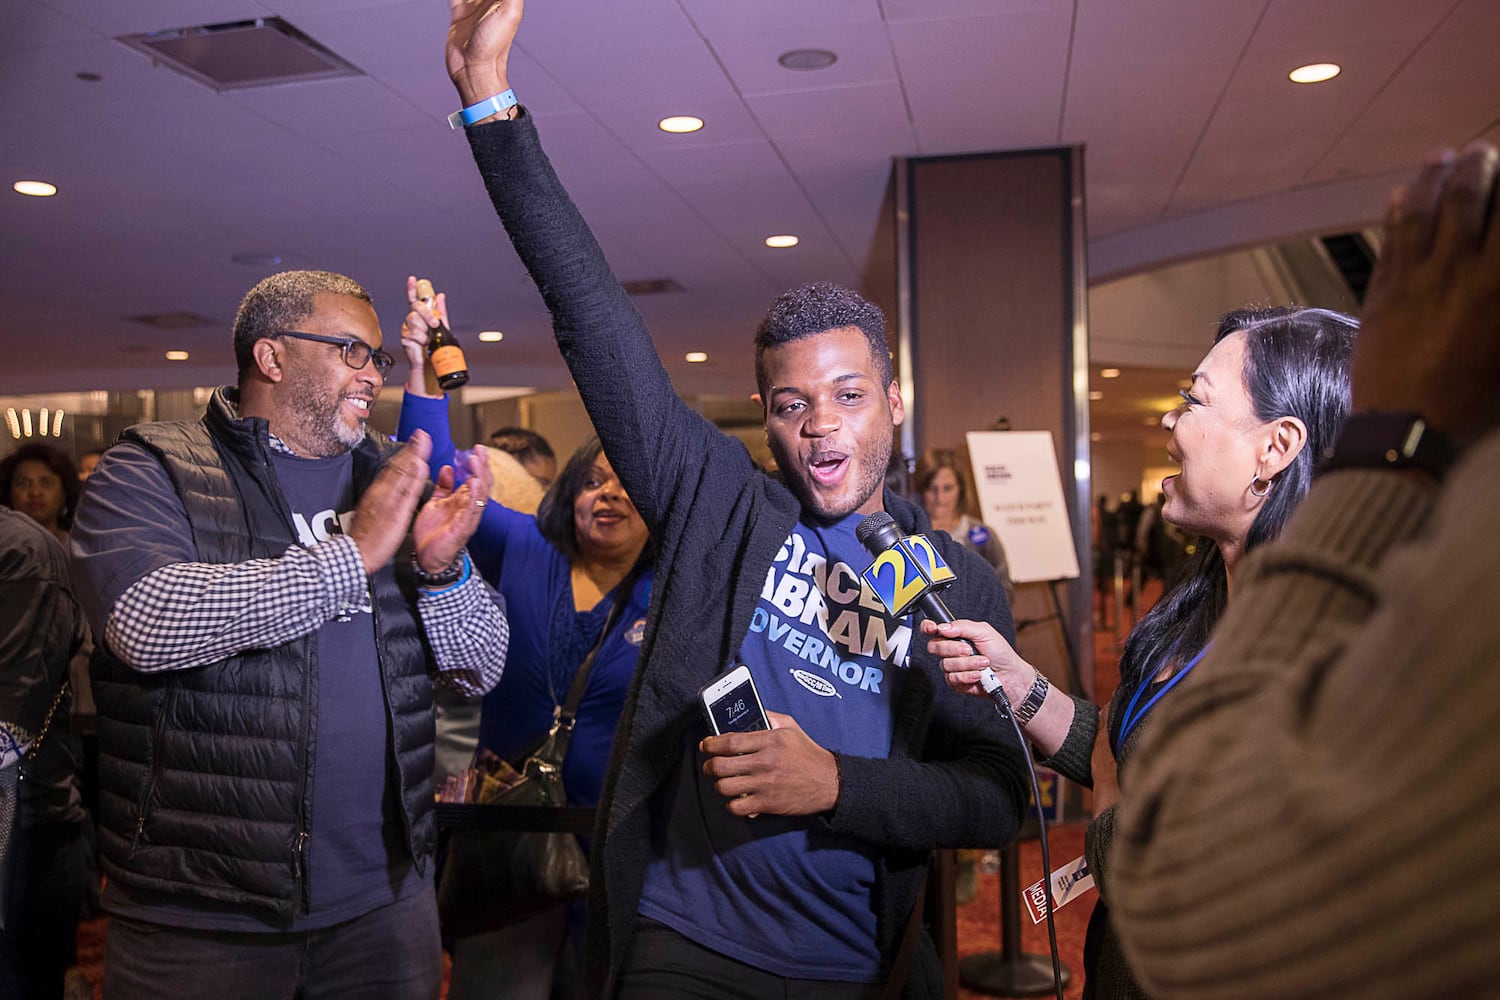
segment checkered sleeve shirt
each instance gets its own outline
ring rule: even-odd
[[[309,547],[291,546],[282,556],[230,564],[183,562],[164,566],[142,577],[121,595],[106,620],[106,642],[125,663],[142,672],[189,668],[212,663],[244,650],[270,648],[307,636],[331,618],[346,618],[367,602],[368,583],[356,542],[341,534]],[[459,585],[434,593],[420,591],[417,608],[443,683],[474,696],[490,690],[500,679],[510,636],[502,599],[475,574]]]

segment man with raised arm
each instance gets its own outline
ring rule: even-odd
[[[882,490],[895,425],[904,418],[879,310],[853,292],[830,285],[809,285],[778,297],[756,334],[756,381],[780,481],[755,468],[744,448],[678,400],[640,319],[540,149],[535,124],[510,95],[506,60],[521,17],[521,0],[474,4],[454,0],[447,56],[473,151],[501,220],[552,312],[557,340],[604,446],[658,546],[657,581],[634,688],[618,730],[595,843],[589,951],[596,983],[606,995],[625,997],[873,997],[891,980],[909,996],[937,996],[939,968],[930,942],[913,920],[932,848],[1005,844],[1015,835],[1026,796],[1023,754],[984,704],[954,695],[913,631],[911,617],[885,614],[858,574],[871,560],[853,530],[865,515],[885,508],[905,533],[929,528],[921,508]],[[719,673],[748,664],[774,728],[768,731],[709,736],[698,692]],[[932,540],[959,578],[946,597],[956,611],[1014,629],[999,581],[983,561],[942,534]]]
[[[494,687],[503,667],[509,633],[501,600],[472,572],[464,547],[487,500],[489,474],[482,453],[469,461],[473,478],[455,490],[448,470],[426,504],[428,439],[420,434],[400,450],[365,426],[391,364],[368,293],[343,274],[295,270],[267,277],[246,295],[233,326],[239,386],[216,389],[201,420],[143,424],[127,429],[92,475],[72,531],[73,576],[99,645],[92,664],[101,760],[100,852],[108,879],[105,994],[113,998],[206,997],[222,1000],[348,995],[431,1000],[441,987],[441,954],[433,885],[433,676],[474,695]]]

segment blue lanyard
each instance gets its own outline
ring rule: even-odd
[[[1139,701],[1149,684],[1142,684],[1130,701],[1122,720],[1115,749],[1117,758],[1131,730],[1148,714],[1158,701],[1190,672],[1200,662],[1211,646],[1211,642],[1170,679],[1165,684],[1137,713],[1136,708]]]

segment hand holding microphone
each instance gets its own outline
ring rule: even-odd
[[[1038,671],[1022,658],[989,623],[962,619],[946,623],[924,621],[920,627],[923,634],[929,636],[928,652],[939,658],[948,685],[956,692],[978,697],[991,697],[990,692],[995,686],[1002,686],[1012,704],[1021,704],[1036,681]]]
[[[1003,710],[1010,713],[1012,702],[998,676],[992,671],[990,658],[971,640],[982,636],[968,634],[976,626],[987,631],[1014,657],[1014,650],[988,625],[968,621],[958,622],[938,595],[957,578],[923,535],[902,536],[893,518],[882,510],[869,515],[856,527],[856,536],[876,558],[862,576],[892,615],[903,615],[917,608],[929,619],[921,626],[925,634],[953,635],[953,639],[943,640],[953,656],[965,659],[965,668],[958,672],[971,675],[962,685],[952,680],[944,663],[945,678],[955,691],[993,699]],[[938,625],[947,626],[947,631],[938,632]]]

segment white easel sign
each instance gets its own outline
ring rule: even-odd
[[[968,432],[967,441],[984,524],[997,533],[1006,553],[1011,579],[1017,583],[1077,578],[1079,569],[1051,431],[1006,431],[1002,432]]]

